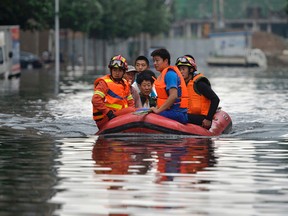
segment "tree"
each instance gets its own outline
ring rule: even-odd
[[[140,35],[144,32],[146,34],[155,35],[167,31],[171,22],[169,5],[165,2],[173,2],[166,0],[136,0],[138,1],[125,0],[59,0],[60,8],[59,12],[60,18],[60,27],[63,29],[71,29],[73,32],[80,31],[84,33],[88,33],[91,38],[103,39],[104,43],[124,39]],[[0,0],[0,23],[3,25],[20,25],[21,30],[38,30],[54,28],[54,14],[55,9],[54,0],[27,0],[23,1],[15,0]],[[86,37],[84,37],[84,44]]]
[[[131,0],[108,0],[110,1],[103,0],[99,0],[105,9],[103,15],[100,20],[100,24],[97,28],[93,28],[90,34],[93,37],[97,35],[97,37],[103,39],[108,40],[112,40],[116,38],[128,38],[144,32],[154,35],[167,31],[169,29],[171,21],[171,14],[169,9],[169,5],[165,3],[165,0],[139,0],[131,2]]]
[[[90,36],[100,38],[106,40],[111,41],[116,38],[124,38],[124,39],[137,34],[141,31],[143,23],[145,13],[143,12],[145,5],[145,0],[139,0],[131,2],[130,0],[108,0],[110,1],[103,0],[99,0],[99,1],[105,9],[102,16],[100,20],[100,25],[90,31]]]
[[[94,27],[95,28],[99,25],[100,17],[102,16],[103,10],[102,6],[99,2],[98,0],[61,0],[60,3],[60,20],[61,28],[68,28],[74,31],[89,32],[90,28]]]
[[[151,35],[155,35],[168,31],[170,27],[172,19],[172,14],[170,10],[170,5],[165,2],[167,1],[163,0],[147,0],[146,3],[144,11],[145,11],[144,17],[145,17],[142,28],[142,31]]]
[[[89,32],[91,28],[95,28],[99,25],[100,17],[102,16],[103,10],[102,6],[98,0],[81,0],[83,1],[75,0],[60,0],[60,25],[62,29],[69,29],[73,31],[73,37],[72,50],[73,54],[77,53],[76,52],[74,44],[74,36],[76,31],[83,32],[84,35],[83,40],[82,53],[84,60],[84,69],[86,66],[86,52],[85,48],[86,40],[85,34]],[[73,56],[72,66],[74,67],[74,64],[76,56]],[[65,46],[66,51],[68,46]]]
[[[1,25],[20,25],[20,29],[27,30],[44,29],[49,27],[49,22],[54,13],[54,6],[53,1],[49,0],[27,0],[23,1],[15,0],[0,0],[0,21]]]
[[[103,47],[102,64],[105,65],[106,61],[106,43],[109,42],[114,43],[116,39],[126,39],[130,37],[134,36],[140,33],[142,29],[144,20],[146,18],[144,10],[146,5],[145,0],[139,0],[135,1],[127,0],[99,0],[105,9],[102,16],[100,20],[100,25],[92,29],[89,33],[90,37],[94,39],[103,39]]]
[[[134,37],[139,35],[144,32],[148,34],[154,35],[159,34],[165,31],[169,28],[170,24],[170,16],[169,5],[165,4],[165,0],[139,0],[135,1],[127,0],[99,0],[105,9],[102,16],[100,20],[100,24],[97,28],[93,28],[89,33],[90,37],[94,38],[103,39],[104,43],[103,58],[103,66],[105,62],[106,51],[105,53],[106,42],[115,42],[116,39],[126,39],[130,37]]]

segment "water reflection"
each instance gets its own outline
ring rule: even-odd
[[[23,70],[21,73],[20,92],[20,96],[25,97],[29,97],[29,99],[40,98],[44,100],[46,100],[55,97],[55,93],[59,92],[58,91],[58,86],[55,85],[55,74],[54,70],[50,69],[43,69],[45,68],[38,70]]]
[[[0,81],[0,215],[59,215],[63,216],[96,215],[166,215],[234,215],[236,211],[238,215],[286,215],[288,210],[287,199],[288,194],[287,185],[288,172],[287,165],[288,152],[287,97],[287,68],[283,73],[278,71],[264,72],[225,69],[211,71],[211,82],[221,99],[221,105],[233,119],[235,132],[228,136],[211,139],[200,139],[188,137],[171,136],[109,137],[95,137],[96,128],[91,117],[91,96],[93,92],[94,74],[62,74],[59,96],[54,95],[54,84],[53,71],[26,71],[20,78],[4,82]]]
[[[184,138],[164,139],[146,138],[144,139],[140,137],[127,140],[127,137],[123,138],[107,138],[99,136],[93,148],[93,152],[92,157],[96,164],[95,173],[98,174],[124,175],[129,174],[143,175],[153,171],[156,175],[155,176],[154,182],[159,183],[166,181],[173,181],[175,177],[188,174],[194,174],[202,170],[207,167],[212,167],[216,162],[214,154],[213,140],[206,138]]]
[[[18,94],[19,90],[20,82],[20,78],[18,77],[14,77],[16,78],[8,79],[0,79],[0,96],[5,95],[9,95]]]
[[[36,131],[21,131],[1,128],[0,139],[0,193],[0,215],[45,215],[51,215],[58,208],[59,204],[51,204],[47,202],[57,191],[52,187],[58,182],[54,159],[59,153],[53,141],[47,137],[39,136]]]

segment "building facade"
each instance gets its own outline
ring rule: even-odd
[[[288,39],[288,17],[285,11],[285,9],[287,2],[286,0],[210,0],[175,0],[175,21],[172,26],[169,35],[172,38],[178,37],[191,38],[202,38],[208,37],[209,34],[214,32],[229,31],[250,31],[254,32],[258,31],[262,31],[275,34]]]

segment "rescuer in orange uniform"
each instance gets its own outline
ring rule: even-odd
[[[94,94],[92,98],[93,110],[93,117],[99,129],[107,122],[116,116],[126,113],[135,111],[134,101],[130,90],[130,86],[128,82],[123,78],[124,73],[128,70],[128,65],[126,59],[120,55],[112,57],[108,66],[110,70],[110,74],[104,76],[95,80],[94,83]]]

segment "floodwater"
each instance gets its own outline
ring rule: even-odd
[[[45,70],[23,71],[21,79],[0,80],[0,216],[58,215],[63,216],[113,216],[190,215],[287,215],[288,207],[288,68],[276,68],[264,70],[241,68],[236,69],[226,68],[202,68],[202,69],[211,82],[214,89],[221,99],[220,106],[229,113],[233,121],[233,130],[231,134],[208,138],[175,135],[117,136],[94,136],[97,129],[91,117],[91,97],[93,93],[93,82],[96,77],[93,73],[83,73],[79,71],[61,73],[59,89],[55,87],[53,71]]]

